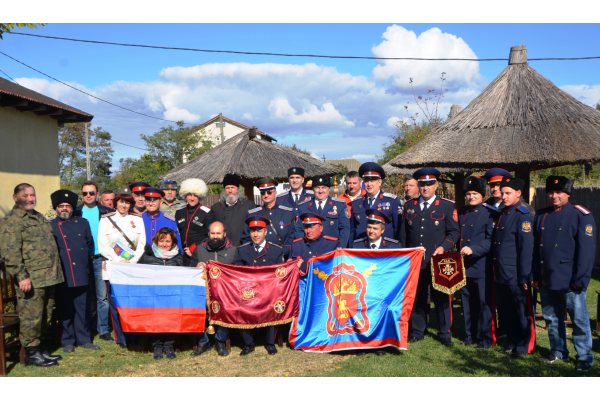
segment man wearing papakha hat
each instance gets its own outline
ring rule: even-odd
[[[64,353],[73,353],[75,344],[82,348],[96,350],[100,347],[92,343],[86,312],[89,306],[88,292],[89,286],[89,273],[95,249],[94,240],[89,223],[85,218],[72,216],[77,205],[78,195],[72,191],[60,189],[51,194],[52,207],[56,210],[57,217],[51,219],[53,233],[58,249],[65,281],[57,285],[55,289],[55,301],[62,330],[61,341]]]
[[[534,246],[533,225],[533,218],[530,212],[520,204],[520,198],[524,183],[522,179],[504,177],[500,184],[504,206],[497,224],[493,244],[493,263],[495,282],[495,292],[498,311],[503,312],[509,344],[502,352],[517,358],[533,352],[535,348],[535,319],[530,286],[532,279],[532,263]]]
[[[278,182],[270,178],[264,178],[256,182],[255,186],[260,190],[263,206],[248,211],[247,217],[258,215],[266,217],[269,221],[267,228],[267,241],[274,243],[283,247],[284,255],[287,257],[290,253],[291,245],[294,238],[294,225],[296,214],[294,208],[289,205],[277,204],[276,200],[277,196],[276,189]],[[251,242],[249,227],[246,225],[240,241],[245,244]]]
[[[502,202],[502,194],[500,188],[500,183],[503,177],[514,178],[514,176],[509,172],[501,168],[492,168],[485,173],[483,177],[487,182],[490,188],[490,192],[491,196],[484,202],[487,204],[495,207],[500,212],[504,206]],[[522,195],[520,199],[521,206],[525,207],[533,216],[535,216],[535,212],[532,206],[524,200]]]
[[[566,336],[564,309],[570,314],[573,327],[572,339],[576,352],[576,370],[587,371],[591,369],[594,358],[592,351],[592,338],[586,301],[586,291],[590,280],[595,259],[596,225],[593,217],[589,210],[579,205],[573,205],[568,201],[573,189],[574,180],[563,176],[549,176],[546,180],[546,191],[552,206],[538,211],[533,224],[534,234],[533,279],[532,286],[539,288],[544,319],[546,321],[551,347],[550,354],[541,360],[551,363],[557,360],[568,361],[569,355]]]
[[[345,248],[349,247],[348,244],[350,232],[350,225],[348,211],[345,201],[339,198],[333,198],[329,196],[331,183],[328,176],[321,175],[313,177],[313,187],[315,195],[314,199],[307,199],[297,204],[297,214],[302,214],[306,212],[316,213],[324,218],[323,227],[323,234],[328,236],[337,237],[341,246]],[[295,225],[295,238],[303,237],[304,233],[302,223],[299,219]]]
[[[383,237],[383,232],[384,234],[386,224],[390,223],[390,220],[388,216],[382,212],[374,209],[371,209],[366,211],[367,222],[366,227],[367,238],[357,239],[354,242],[352,247],[355,249],[361,249],[384,250],[401,248],[399,241],[393,238]]]
[[[366,237],[366,216],[365,211],[368,209],[376,209],[386,214],[390,221],[386,226],[384,236],[392,238],[397,237],[401,221],[400,216],[402,213],[402,206],[398,197],[389,193],[384,193],[381,189],[382,183],[386,176],[385,172],[381,166],[373,162],[368,162],[361,165],[359,169],[359,174],[363,180],[366,194],[351,202],[350,233],[350,243],[357,239]]]
[[[292,167],[288,169],[288,179],[291,189],[282,193],[277,196],[277,204],[291,207],[295,209],[300,202],[314,198],[314,191],[304,188],[305,174],[305,169],[298,167]]]
[[[431,310],[428,301],[428,292],[435,304],[438,326],[438,335],[443,345],[452,346],[451,335],[452,310],[449,295],[434,289],[430,289],[432,283],[431,266],[431,257],[452,250],[460,235],[458,224],[458,215],[453,201],[437,197],[435,193],[440,172],[434,168],[423,168],[416,171],[413,175],[419,184],[420,198],[405,202],[399,237],[400,242],[403,247],[425,247],[425,257],[421,267],[414,304],[409,323],[409,333],[408,342],[412,343],[423,339],[427,326],[427,316]]]
[[[152,240],[159,229],[165,227],[171,229],[176,233],[179,250],[183,252],[181,240],[175,218],[169,214],[165,214],[159,210],[164,192],[158,188],[150,187],[143,188],[142,194],[145,200],[145,205],[146,211],[141,215],[144,223],[146,238],[146,243],[151,247],[153,243]]]
[[[159,183],[158,188],[162,190],[165,194],[164,198],[162,199],[162,203],[159,210],[164,213],[174,216],[177,209],[186,205],[185,201],[179,200],[177,197],[178,183],[174,180],[164,180]]]
[[[482,201],[486,193],[486,180],[477,176],[470,176],[464,179],[463,190],[467,205],[458,210],[458,221],[460,228],[460,239],[457,247],[463,257],[466,274],[466,286],[460,291],[465,325],[465,340],[461,343],[466,346],[476,344],[475,349],[486,349],[492,347],[496,341],[493,325],[493,271],[491,247],[495,224],[500,216],[496,208]]]
[[[234,245],[239,246],[244,227],[245,221],[248,211],[257,207],[253,200],[251,200],[242,193],[239,188],[240,184],[240,176],[232,174],[226,174],[223,180],[223,190],[220,195],[219,201],[212,206],[210,216],[211,220],[223,222],[227,230],[228,236]]]
[[[183,181],[179,189],[180,196],[185,199],[187,204],[178,208],[175,213],[175,218],[182,241],[184,262],[184,266],[189,266],[191,262],[191,258],[197,246],[209,237],[209,225],[213,220],[210,214],[210,209],[202,205],[201,201],[206,198],[208,188],[203,180],[195,178],[191,178]]]

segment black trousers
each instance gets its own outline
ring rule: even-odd
[[[467,278],[466,286],[461,289],[462,304],[466,335],[465,340],[470,340],[486,347],[492,347],[495,343],[492,308],[492,283],[489,279],[483,278]]]
[[[261,331],[265,332],[266,338],[266,345],[274,345],[277,326],[269,326],[264,328],[250,329],[245,329],[241,330],[243,339],[245,345],[251,345],[254,341],[254,337]]]
[[[87,308],[89,300],[88,291],[89,286],[72,287],[68,287],[67,283],[63,282],[55,287],[55,300],[62,331],[61,340],[62,346],[72,345],[76,344],[80,346],[91,342],[91,338],[89,328],[89,315],[87,312]]]
[[[430,293],[431,299],[434,303],[435,310],[438,322],[438,336],[442,339],[446,339],[451,338],[452,313],[451,309],[450,296],[431,288],[432,279],[430,267],[428,263],[426,268],[421,269],[420,272],[415,299],[409,322],[409,337],[423,338],[427,327],[427,320],[430,310],[430,306],[428,302],[428,293]]]
[[[504,315],[504,321],[509,343],[508,348],[517,351],[528,353],[532,353],[535,348],[535,319],[531,293],[531,288],[524,289],[521,285],[507,285],[495,283],[496,298],[498,305],[498,309],[503,311]]]

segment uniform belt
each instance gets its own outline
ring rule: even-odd
[[[103,258],[103,256],[99,254],[100,255],[96,255],[90,256],[90,259],[96,260],[95,259]]]

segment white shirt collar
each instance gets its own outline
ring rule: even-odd
[[[436,199],[436,195],[435,195],[430,198],[430,199],[426,201],[421,197],[419,197],[419,203],[420,207],[424,202],[427,202],[430,207],[432,205],[434,200]]]
[[[370,249],[372,244],[376,244],[377,247],[375,248],[379,249],[381,247],[382,239],[384,237],[380,237],[378,241],[374,242],[371,242],[369,239],[369,247]]]
[[[259,245],[258,246],[258,251],[261,252],[262,252],[262,251],[266,245],[266,239]],[[253,245],[256,249],[256,246],[253,242]]]
[[[369,195],[367,192],[366,196],[368,200],[375,199],[377,199],[379,196],[381,191],[382,190],[378,191],[374,197],[369,197]]]

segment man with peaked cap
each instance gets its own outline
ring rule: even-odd
[[[400,242],[403,247],[425,247],[425,257],[421,267],[414,304],[409,323],[409,335],[408,342],[412,343],[423,339],[427,326],[427,316],[431,310],[427,300],[429,291],[435,306],[438,323],[438,335],[445,346],[452,346],[451,335],[452,308],[449,295],[430,288],[432,283],[431,266],[431,257],[451,250],[459,239],[460,233],[458,226],[458,214],[453,201],[437,197],[435,193],[440,172],[434,168],[423,168],[416,171],[413,176],[418,182],[420,194],[419,198],[405,203],[399,237]]]
[[[267,228],[267,233],[266,240],[272,243],[282,246],[284,254],[286,257],[290,254],[290,250],[294,237],[294,226],[296,215],[294,208],[290,205],[277,204],[277,196],[276,189],[278,182],[270,178],[264,178],[256,182],[255,186],[260,190],[263,206],[254,208],[248,211],[247,217],[259,215],[267,218],[269,221]],[[243,244],[251,242],[249,227],[245,225],[241,240]]]
[[[573,327],[572,339],[576,352],[576,370],[587,371],[592,367],[594,356],[592,352],[592,338],[586,301],[586,293],[595,259],[596,225],[593,217],[589,210],[579,205],[572,205],[569,200],[575,180],[562,176],[549,176],[546,180],[546,192],[552,206],[538,211],[534,220],[533,287],[539,288],[543,313],[547,326],[551,349],[549,355],[541,360],[552,363],[558,360],[568,361],[569,355],[567,345],[564,309],[570,314]]]
[[[282,193],[277,196],[277,205],[284,205],[296,209],[298,203],[314,198],[314,191],[306,189],[303,186],[304,182],[305,170],[299,167],[293,167],[288,169],[288,179],[291,189]]]
[[[58,249],[65,281],[57,285],[55,289],[55,295],[56,305],[62,330],[61,341],[64,353],[73,353],[75,344],[82,348],[97,350],[98,346],[92,344],[89,328],[89,316],[86,312],[89,306],[89,272],[93,254],[95,249],[93,236],[88,222],[85,218],[73,216],[77,203],[78,195],[72,191],[60,189],[51,194],[52,207],[56,210],[57,217],[51,219],[52,230]]]
[[[530,212],[520,204],[520,198],[524,183],[522,179],[504,177],[500,184],[504,206],[496,226],[496,230],[493,240],[493,262],[495,283],[494,287],[498,310],[503,313],[509,344],[502,352],[517,358],[534,351],[535,347],[535,319],[530,286],[532,279],[532,263],[534,246],[533,225],[533,218]]]
[[[163,190],[165,196],[160,207],[160,211],[174,216],[176,211],[180,207],[185,206],[185,201],[177,199],[177,195],[178,185],[176,181],[172,180],[164,180],[159,183],[159,189]]]
[[[208,191],[208,187],[203,180],[195,178],[191,178],[183,181],[179,189],[180,196],[185,199],[187,204],[178,208],[175,213],[175,218],[182,241],[184,262],[184,266],[189,266],[196,247],[209,237],[209,226],[214,220],[208,207],[202,205],[201,201],[205,199]],[[239,244],[233,243],[237,246]]]
[[[135,182],[128,186],[130,190],[135,202],[134,208],[132,211],[141,215],[146,210],[145,199],[144,195],[142,193],[145,188],[150,187],[149,183],[143,182]]]
[[[315,195],[314,199],[305,200],[297,204],[297,214],[302,214],[306,212],[316,213],[324,218],[323,227],[323,234],[328,236],[337,237],[341,246],[347,248],[350,232],[350,225],[347,207],[343,199],[329,197],[330,187],[330,177],[318,175],[313,178],[313,187]],[[304,235],[304,231],[302,223],[299,219],[295,225],[295,238],[299,238]]]
[[[169,214],[165,214],[159,210],[164,192],[157,188],[147,187],[143,189],[142,194],[145,200],[145,205],[146,211],[141,215],[144,223],[146,238],[146,243],[151,247],[153,243],[152,240],[159,229],[165,227],[173,230],[176,234],[179,250],[183,253],[180,235],[179,234],[177,224],[174,217]]]
[[[282,247],[266,240],[267,232],[267,228],[269,221],[266,217],[258,215],[254,215],[247,218],[245,222],[249,229],[252,242],[239,246],[237,259],[235,264],[240,265],[257,266],[278,264],[284,262],[284,256]],[[254,350],[254,337],[258,329],[243,329],[242,334],[244,342],[244,346],[240,355],[243,356],[248,354]],[[266,349],[269,355],[274,355],[278,352],[274,344],[275,340],[276,326],[269,326],[265,328],[266,334]]]
[[[504,206],[502,202],[502,194],[500,188],[500,183],[503,177],[514,178],[513,175],[509,172],[501,168],[492,168],[485,173],[483,177],[487,182],[490,188],[491,196],[484,202],[487,204],[495,207],[500,212]],[[527,203],[521,196],[520,200],[521,206],[525,207],[533,216],[535,216],[535,212],[529,203]]]
[[[302,222],[304,229],[304,237],[298,238],[293,241],[290,257],[295,259],[299,258],[299,262],[300,272],[305,275],[306,273],[307,263],[310,258],[328,253],[335,250],[340,247],[338,238],[329,236],[323,235],[323,224],[325,218],[317,214],[309,212],[305,212],[298,217]]]
[[[492,347],[496,342],[493,316],[494,312],[493,289],[493,274],[491,246],[495,223],[499,219],[499,214],[494,207],[482,202],[486,192],[486,180],[477,176],[470,176],[464,179],[463,190],[467,205],[458,210],[458,221],[460,228],[460,237],[458,248],[463,258],[466,271],[466,286],[461,289],[461,295],[466,337],[462,344],[466,346],[474,344],[478,350]]]
[[[379,164],[372,162],[368,162],[361,165],[359,169],[359,174],[363,180],[366,194],[358,198],[351,203],[350,232],[350,243],[357,239],[366,238],[366,216],[365,211],[368,209],[376,209],[384,213],[388,217],[391,222],[386,225],[384,236],[392,238],[397,237],[400,225],[400,217],[402,214],[402,206],[398,197],[389,193],[384,193],[381,189],[382,183],[386,176],[385,172]]]
[[[399,241],[393,238],[383,237],[383,232],[384,234],[386,224],[390,224],[390,220],[388,216],[382,212],[374,209],[370,209],[366,211],[367,220],[366,227],[367,238],[357,239],[354,242],[352,247],[355,249],[361,249],[384,250],[401,248]]]
[[[213,221],[219,221],[223,223],[227,230],[229,239],[236,245],[239,246],[241,237],[244,229],[245,221],[248,211],[257,207],[255,203],[244,195],[239,189],[240,183],[240,176],[232,174],[226,174],[223,180],[223,190],[220,195],[219,201],[211,206],[210,219]]]

